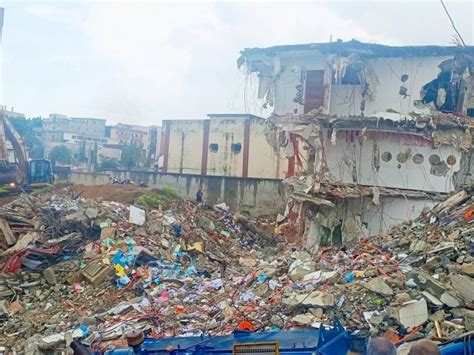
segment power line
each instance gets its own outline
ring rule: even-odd
[[[440,0],[441,3],[451,23],[453,28],[457,34],[459,38],[464,46],[465,48],[466,46],[466,45],[461,35],[457,29],[454,22],[449,13],[443,1],[444,0]]]

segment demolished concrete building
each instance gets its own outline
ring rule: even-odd
[[[285,181],[289,189],[289,198],[281,228],[290,239],[304,242],[310,248],[320,245],[340,244],[385,231],[400,221],[413,219],[462,184],[471,184],[471,150],[474,109],[474,47],[446,47],[432,46],[398,47],[362,43],[354,40],[349,42],[279,46],[275,47],[244,49],[237,64],[246,68],[249,75],[257,74],[259,81],[258,96],[264,107],[272,106],[274,111],[267,121],[266,140],[276,149],[288,144],[294,153],[288,157],[306,171]]]

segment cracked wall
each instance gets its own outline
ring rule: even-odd
[[[460,168],[461,151],[450,144],[444,144],[434,147],[431,139],[418,134],[376,131],[368,131],[362,137],[360,131],[350,130],[331,130],[323,129],[325,155],[319,159],[323,159],[325,164],[316,164],[321,168],[328,167],[324,177],[330,181],[415,190],[441,192],[448,193],[455,189],[453,177]],[[460,130],[457,134],[461,136],[464,134]]]

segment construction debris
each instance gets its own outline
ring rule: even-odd
[[[0,286],[0,346],[27,351],[58,348],[78,338],[95,350],[125,345],[123,335],[128,329],[141,328],[150,337],[231,333],[243,320],[256,330],[277,330],[299,325],[311,326],[330,322],[335,315],[348,329],[381,334],[388,333],[395,342],[422,337],[450,340],[474,328],[473,294],[474,232],[471,216],[474,205],[468,194],[448,199],[416,220],[397,225],[388,232],[368,240],[359,240],[348,246],[321,247],[313,254],[275,234],[280,226],[273,222],[252,220],[230,212],[228,208],[204,206],[187,201],[175,201],[166,209],[152,209],[93,199],[72,198],[58,193],[48,193],[36,196],[23,196],[0,209],[0,214],[13,233],[17,244],[11,245],[11,235],[0,241],[2,252]]]

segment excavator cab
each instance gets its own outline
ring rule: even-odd
[[[53,180],[52,167],[50,161],[43,159],[33,159],[28,162],[28,182],[31,187],[39,186],[45,184],[52,184]]]

